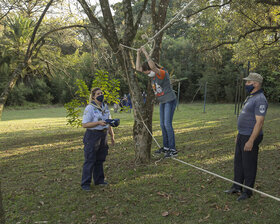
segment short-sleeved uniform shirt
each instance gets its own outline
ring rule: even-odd
[[[154,92],[157,97],[159,102],[161,103],[165,103],[173,100],[176,99],[176,96],[172,88],[170,81],[169,75],[167,71],[163,69],[160,69],[160,73],[155,75],[154,79],[153,77],[152,80],[152,87]]]
[[[95,122],[102,120],[110,119],[111,117],[110,112],[108,108],[107,104],[102,103],[101,109],[97,107],[97,106],[94,101],[90,103],[92,104],[87,105],[84,111],[82,123]],[[103,126],[99,125],[92,128],[88,128],[86,129],[93,130],[101,130],[108,129],[109,127],[109,125]]]
[[[251,135],[253,131],[254,127],[256,123],[256,119],[255,116],[265,116],[267,111],[268,105],[266,98],[264,95],[262,90],[259,90],[259,91],[255,93],[248,96],[247,100],[245,100],[245,102],[241,112],[238,118],[238,132],[242,135]],[[263,133],[261,129],[260,135],[264,134]]]

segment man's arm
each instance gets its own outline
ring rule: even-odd
[[[264,118],[266,117],[262,116],[257,116],[256,114],[255,119],[256,117],[256,123],[254,127],[253,131],[249,139],[246,143],[244,147],[244,151],[251,151],[253,146],[253,144],[255,140],[258,136],[262,128],[264,123]]]

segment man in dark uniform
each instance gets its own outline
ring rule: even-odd
[[[263,79],[261,75],[257,73],[250,73],[248,77],[243,79],[246,80],[245,87],[249,94],[245,101],[241,112],[238,118],[238,134],[236,140],[236,144],[234,162],[234,181],[243,184],[252,188],[254,187],[257,169],[257,165],[259,145],[263,139],[263,135],[262,128],[264,123],[264,119],[267,111],[268,105],[266,98],[261,87]],[[252,196],[252,191],[246,188],[244,188],[242,192],[242,187],[234,183],[231,189],[225,191],[226,193],[231,194],[238,193],[242,193],[237,200],[239,201],[247,199]]]

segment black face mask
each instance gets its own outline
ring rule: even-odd
[[[245,88],[248,93],[251,93],[255,87],[254,88],[253,84],[249,85],[245,85]]]
[[[100,96],[96,97],[96,100],[100,101],[98,102],[103,102],[104,98],[104,95],[98,95]]]

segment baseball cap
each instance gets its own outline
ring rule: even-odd
[[[260,74],[256,73],[249,73],[249,75],[245,78],[243,78],[243,80],[250,81],[255,81],[261,83],[263,82],[263,78]]]

